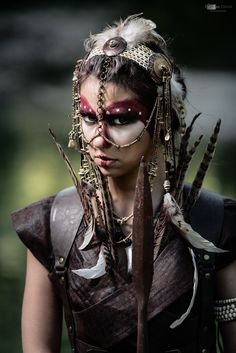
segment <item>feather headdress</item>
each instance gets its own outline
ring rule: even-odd
[[[155,31],[156,25],[153,21],[140,17],[141,14],[136,14],[128,17],[123,21],[123,20],[114,23],[114,26],[108,26],[100,33],[93,35],[91,34],[89,38],[85,42],[85,49],[89,52],[96,46],[97,48],[102,50],[105,43],[110,39],[116,37],[121,37],[125,39],[127,43],[127,48],[129,49],[140,44],[147,44],[154,43],[159,46],[164,50],[166,50],[166,43],[164,39]]]
[[[149,49],[147,53],[143,53],[143,59],[146,56],[151,56],[158,52],[162,53],[168,57],[169,55],[167,51],[167,45],[163,37],[155,31],[157,25],[152,21],[139,16],[143,13],[129,16],[123,21],[115,22],[113,26],[107,26],[102,32],[95,34],[91,34],[89,38],[84,41],[85,50],[90,53],[88,57],[89,58],[96,54],[103,55],[104,45],[110,40],[119,37],[124,39],[127,44],[127,47],[125,51],[127,53],[131,50],[134,55],[130,55],[130,59],[135,61],[135,53],[134,49],[141,45],[146,47],[154,47],[159,48],[155,52]],[[174,97],[174,105],[176,105],[176,111],[178,107],[175,101],[175,97],[182,98],[186,97],[183,88],[183,86],[179,81],[177,73],[173,72],[171,79],[171,86]],[[129,58],[125,53],[120,55]]]

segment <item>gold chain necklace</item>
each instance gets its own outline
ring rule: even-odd
[[[116,241],[116,244],[127,243],[130,241],[132,241],[132,230],[126,237],[121,239],[121,240]]]
[[[133,217],[133,212],[129,215],[124,217],[120,217],[116,214],[113,212],[113,215],[115,220],[119,225],[123,225],[124,224],[130,219]]]

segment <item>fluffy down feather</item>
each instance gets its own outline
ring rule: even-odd
[[[127,42],[129,48],[139,44],[144,43],[142,44],[153,42],[157,44],[161,47],[165,49],[166,48],[166,44],[163,38],[155,31],[156,25],[153,21],[140,17],[141,13],[137,15],[133,15],[124,20],[120,20],[120,22],[115,22],[114,26],[108,26],[100,33],[90,36],[85,42],[85,48],[88,52],[92,50],[95,46],[100,49],[102,49],[105,43],[110,39],[114,37],[120,36],[124,38]]]

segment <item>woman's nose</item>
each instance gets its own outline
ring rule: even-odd
[[[94,148],[108,148],[111,144],[105,139],[110,137],[107,136],[107,129],[106,125],[102,122],[100,122],[97,129],[96,134],[96,136],[91,143]]]

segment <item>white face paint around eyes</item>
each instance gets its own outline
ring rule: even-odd
[[[129,124],[115,124],[109,125],[109,118],[107,122],[103,123],[107,127],[103,128],[99,127],[98,122],[90,122],[86,119],[82,119],[81,126],[84,138],[86,142],[90,142],[95,138],[99,136],[105,136],[109,140],[116,145],[120,146],[129,144],[136,140],[140,135],[144,129],[144,125],[142,121],[137,120]]]
[[[105,101],[104,110],[105,108],[104,126],[103,130],[98,131],[98,122],[94,121],[92,116],[86,122],[85,119],[81,119],[81,124],[82,136],[87,144],[97,137],[104,137],[107,143],[110,143],[119,148],[124,147],[139,141],[146,130],[148,121],[150,117],[147,108],[139,101],[137,95],[132,91],[121,86],[110,82],[106,84]],[[91,108],[96,119],[98,93],[99,89],[99,80],[93,76],[89,76],[82,84],[80,88],[81,102],[82,102],[81,111],[88,111],[88,116]],[[127,111],[127,118],[132,121],[132,123],[119,121],[120,116],[122,120],[126,115]],[[113,119],[113,123],[109,123],[109,118]]]

